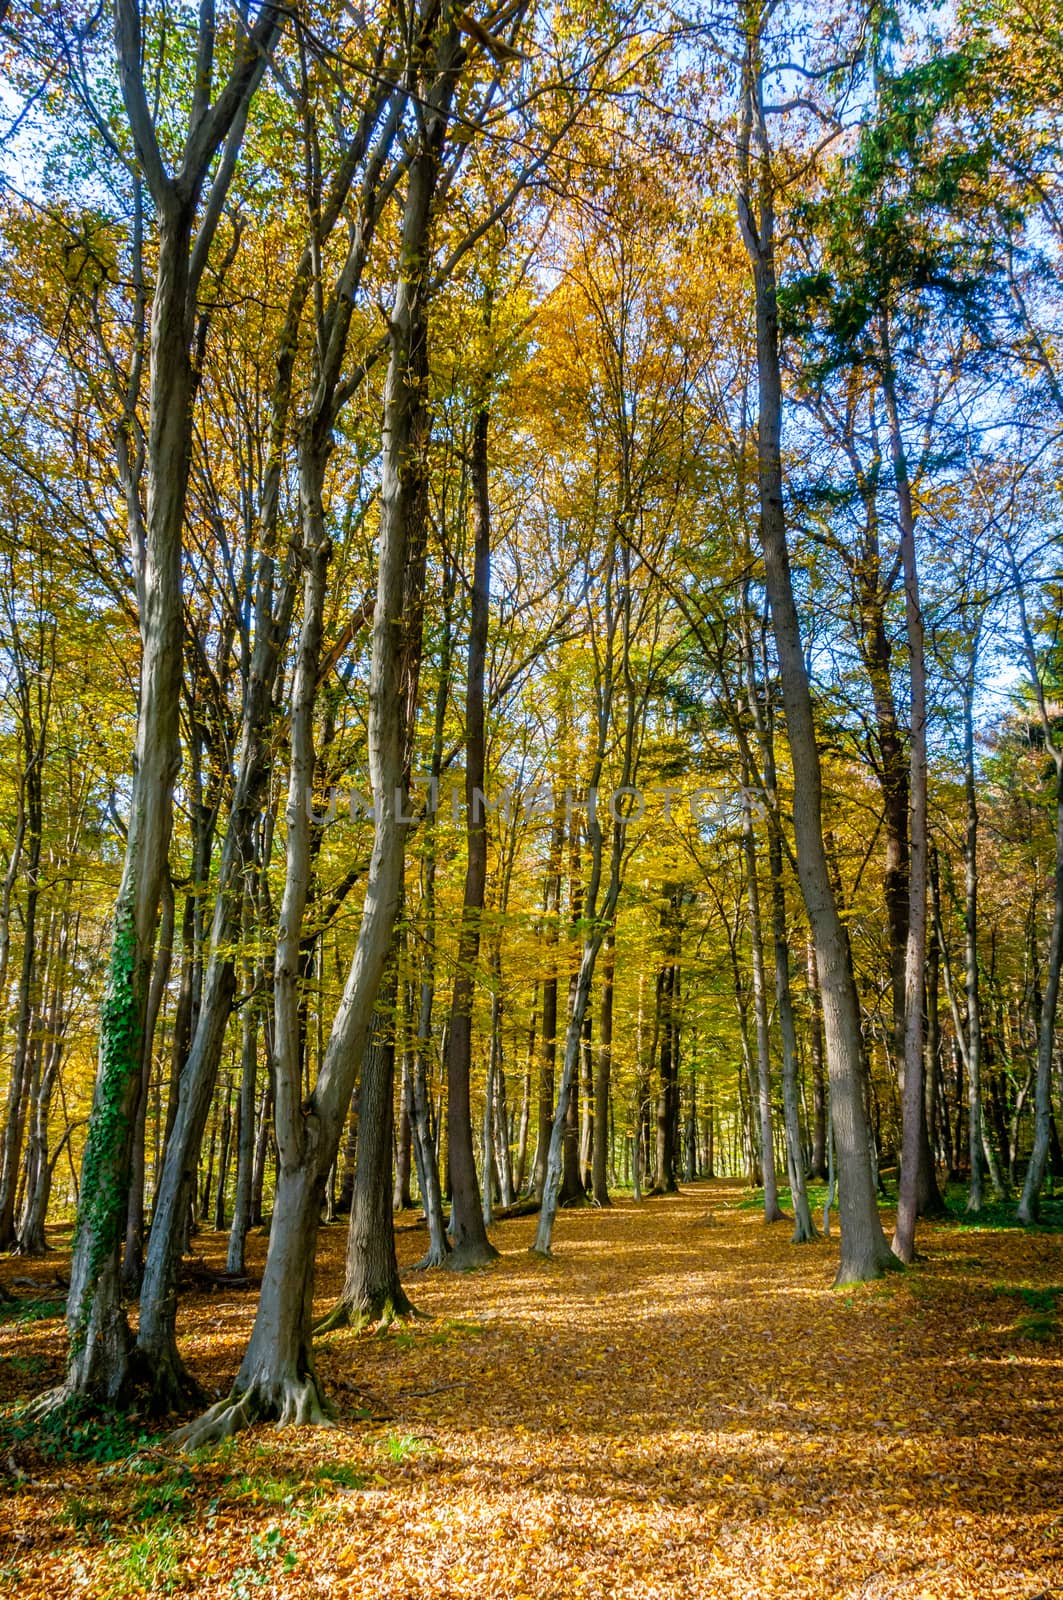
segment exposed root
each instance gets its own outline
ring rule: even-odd
[[[420,1272],[445,1267],[450,1253],[449,1249],[437,1250],[430,1247],[424,1256],[408,1270],[415,1272]]]
[[[352,1326],[352,1314],[350,1305],[341,1298],[313,1327],[313,1333],[315,1337],[339,1330],[348,1328]]]
[[[836,1289],[844,1288],[856,1283],[874,1281],[881,1278],[891,1271],[904,1271],[904,1265],[887,1246],[884,1255],[878,1251],[870,1260],[851,1262],[842,1261],[833,1284]]]
[[[313,1376],[307,1375],[301,1377],[289,1376],[282,1379],[257,1381],[242,1393],[233,1393],[169,1436],[168,1442],[188,1452],[222,1441],[257,1423],[274,1422],[278,1426],[334,1426],[332,1411]]]
[[[485,1245],[462,1244],[453,1249],[448,1256],[444,1265],[446,1270],[460,1273],[478,1270],[492,1264],[500,1256],[498,1251],[489,1241]]]
[[[64,1382],[40,1395],[25,1408],[23,1415],[26,1420],[36,1423],[40,1423],[64,1410],[73,1403],[74,1395],[68,1384]]]
[[[384,1332],[394,1322],[416,1317],[419,1313],[400,1287],[385,1297],[375,1297],[356,1306],[350,1300],[343,1298],[315,1325],[313,1331],[316,1336],[347,1328],[360,1333],[373,1326]]]

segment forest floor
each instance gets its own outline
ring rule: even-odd
[[[23,1298],[0,1328],[0,1399],[9,1409],[0,1455],[0,1592],[29,1596],[357,1597],[361,1600],[644,1600],[836,1597],[848,1600],[1024,1600],[1063,1593],[1063,1264],[1059,1234],[924,1225],[918,1266],[868,1287],[832,1290],[837,1240],[792,1248],[785,1223],[768,1228],[736,1183],[686,1185],[681,1196],[560,1214],[551,1264],[527,1255],[535,1219],[510,1220],[495,1231],[502,1259],[484,1273],[406,1278],[418,1306],[432,1316],[375,1333],[333,1333],[320,1344],[319,1367],[341,1412],[335,1430],[258,1430],[191,1458],[143,1437],[133,1455],[121,1423],[87,1425],[77,1438],[81,1459],[58,1455],[45,1436],[21,1438],[10,1407],[60,1376],[64,1337],[48,1285],[63,1257],[3,1263],[0,1279]],[[195,1373],[214,1392],[230,1385],[251,1322],[255,1291],[191,1291],[182,1302],[182,1342]],[[345,1229],[323,1229],[318,1303],[324,1312],[341,1279]],[[423,1250],[423,1233],[399,1224],[400,1260],[410,1265]],[[203,1233],[195,1247],[209,1265],[224,1265],[224,1236]],[[260,1270],[265,1240],[252,1238],[252,1272]]]

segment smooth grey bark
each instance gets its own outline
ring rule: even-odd
[[[822,826],[822,784],[811,693],[792,581],[783,497],[781,446],[782,392],[776,295],[774,185],[765,121],[758,7],[743,7],[746,42],[743,63],[738,157],[739,219],[754,278],[758,381],[758,484],[760,504],[760,532],[794,777],[794,823],[799,879],[815,946],[821,988],[834,1131],[839,1163],[839,1215],[842,1239],[837,1283],[877,1278],[894,1263],[877,1211],[863,1093],[864,1068],[859,1007],[848,940],[830,880]]]
[[[892,678],[893,648],[887,623],[887,607],[903,565],[899,560],[884,573],[881,553],[878,503],[880,468],[874,390],[868,393],[868,424],[873,442],[873,465],[866,470],[861,460],[852,408],[840,419],[826,407],[819,412],[824,428],[835,433],[847,460],[864,510],[864,526],[856,541],[831,540],[849,575],[856,623],[856,639],[872,692],[878,759],[874,764],[881,791],[886,844],[883,886],[889,933],[893,1023],[890,1046],[898,1086],[904,1083],[910,851],[910,760],[898,718]],[[944,1209],[937,1187],[928,1131],[921,1132],[917,1203],[919,1215],[938,1214]]]
[[[797,1038],[790,977],[790,953],[781,843],[776,826],[772,826],[768,839],[776,1007],[781,1037],[783,1113],[787,1165],[794,1215],[793,1243],[806,1243],[817,1237],[807,1194],[804,1165],[805,1161],[801,1138]],[[774,752],[771,747],[773,735],[769,732],[765,760],[765,779],[771,791],[775,790]],[[818,1080],[819,1096],[822,1104],[822,1065],[820,1061]]]
[[[928,862],[928,938],[926,980],[925,1096],[928,1139],[935,1162],[939,1151],[941,1077],[940,1064],[941,1042],[940,1015],[940,950],[936,930],[938,915],[938,892],[936,852],[931,844]]]
[[[270,1082],[263,1091],[258,1114],[254,1161],[252,1171],[250,1213],[250,1225],[257,1228],[263,1225],[263,1206],[266,1168],[272,1137],[272,1110],[274,1099],[273,1084],[275,1080],[272,1049],[267,1043]],[[263,1031],[268,1041],[268,1019],[264,1019]]]
[[[180,765],[179,714],[183,632],[182,557],[195,383],[193,340],[199,285],[230,188],[252,98],[285,20],[282,10],[265,7],[237,47],[228,79],[212,102],[213,18],[206,9],[199,18],[197,81],[178,171],[168,172],[145,87],[140,12],[134,0],[115,0],[115,51],[122,97],[138,163],[157,211],[159,230],[150,330],[147,510],[144,525],[130,528],[138,587],[142,652],[131,807],[106,994],[101,1010],[99,1066],[83,1163],[78,1221],[67,1304],[70,1356],[66,1380],[55,1401],[74,1394],[110,1402],[125,1398],[131,1387],[130,1337],[119,1297],[118,1253],[127,1209],[134,1115],[139,1091],[156,920],[171,836],[173,785]]]
[[[243,698],[238,763],[219,869],[203,990],[157,1191],[142,1293],[136,1356],[160,1410],[179,1405],[197,1392],[180,1358],[176,1340],[176,1286],[184,1216],[210,1106],[235,991],[234,947],[242,913],[245,875],[254,868],[254,831],[263,806],[273,759],[272,741],[281,658],[291,630],[297,584],[296,535],[279,586],[274,578],[280,503],[299,329],[312,290],[317,249],[339,219],[359,164],[366,162],[362,225],[355,230],[337,275],[333,299],[320,318],[319,358],[309,407],[298,428],[299,526],[302,538],[303,612],[297,693],[304,697],[292,720],[293,731],[311,715],[320,672],[322,621],[330,546],[325,526],[324,489],[339,381],[353,305],[374,228],[382,171],[394,137],[395,113],[387,113],[391,89],[379,84],[371,95],[324,204],[315,243],[306,245],[295,275],[279,340],[269,419],[270,452],[262,484],[258,517],[260,545],[254,591],[255,629]],[[275,1048],[303,1049],[299,948],[275,968]],[[293,925],[301,928],[312,854],[306,817],[296,833],[305,879]],[[316,773],[312,739],[305,731],[299,764],[305,813]]]
[[[453,24],[445,29],[425,70],[430,82],[420,98],[422,133],[410,165],[401,229],[397,283],[389,327],[389,356],[385,390],[378,566],[369,687],[369,760],[374,806],[374,839],[357,943],[320,1070],[307,1098],[299,1075],[297,1002],[293,984],[306,894],[308,849],[307,783],[313,771],[313,702],[320,646],[312,570],[308,577],[312,637],[302,640],[293,696],[292,747],[287,808],[289,843],[276,958],[275,1123],[278,1152],[277,1191],[264,1277],[252,1333],[231,1394],[177,1436],[188,1448],[231,1434],[256,1419],[319,1423],[327,1420],[327,1405],[316,1375],[311,1347],[315,1249],[326,1185],[337,1151],[393,936],[402,893],[406,835],[407,699],[412,665],[420,650],[420,631],[408,627],[421,597],[410,592],[410,560],[422,546],[426,519],[425,472],[430,430],[427,388],[428,239],[442,149],[462,55],[459,32]]]
[[[963,1073],[967,1073],[968,1111],[968,1129],[970,1125],[970,1085],[972,1073],[972,1044],[977,1053],[974,1062],[976,1074],[980,1077],[983,1041],[980,1017],[973,1029],[970,1015],[965,1019],[961,1012],[950,952],[942,920],[939,897],[935,892],[933,900],[937,945],[953,1026],[957,1073],[956,1155],[958,1160],[962,1137],[960,1125]],[[998,1199],[1003,1197],[1003,1182],[994,1150],[987,1136],[979,1091],[977,1096],[975,1159],[980,1170],[983,1158],[995,1195]],[[969,905],[965,905],[965,950],[977,960],[977,897],[971,917]],[[973,951],[968,942],[967,925],[974,929],[975,941]],[[979,984],[973,986],[976,1002],[980,1005]],[[981,1192],[981,1176],[979,1171],[978,1188]]]
[[[146,1134],[148,1103],[153,1066],[153,1047],[156,1029],[172,966],[175,902],[172,882],[168,871],[163,882],[160,928],[147,1009],[147,1017],[143,1042],[140,1092],[136,1115],[131,1162],[130,1185],[121,1273],[123,1292],[134,1297],[139,1296],[143,1272],[144,1256]]]
[[[800,1123],[797,1040],[790,977],[790,953],[787,926],[786,892],[783,877],[783,821],[779,804],[775,747],[775,720],[764,632],[762,628],[760,646],[763,693],[758,685],[747,590],[743,595],[742,628],[747,699],[756,731],[761,760],[764,793],[767,804],[768,844],[775,998],[781,1043],[783,1115],[786,1161],[794,1213],[793,1243],[809,1242],[817,1236],[807,1196]],[[755,838],[751,814],[748,818],[749,847],[755,855]],[[764,1081],[760,1079],[762,1138],[764,1127]],[[776,1220],[769,1212],[768,1187],[765,1181],[765,1220]],[[751,883],[756,892],[756,870],[754,858]],[[781,1216],[776,1193],[774,1209]],[[770,1133],[770,1097],[768,1104],[768,1128]],[[822,1069],[820,1063],[820,1092],[822,1096]],[[746,772],[747,788],[752,775]]]

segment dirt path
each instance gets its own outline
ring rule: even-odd
[[[345,1418],[331,1433],[263,1430],[187,1467],[149,1456],[136,1471],[57,1467],[5,1498],[1,1574],[17,1593],[253,1595],[338,1595],[386,1600],[706,1597],[1017,1600],[1063,1591],[1063,1347],[1053,1316],[1028,1314],[1043,1298],[1003,1291],[1063,1282],[1058,1237],[927,1229],[925,1262],[910,1273],[848,1293],[830,1289],[836,1245],[791,1248],[785,1226],[766,1230],[734,1185],[697,1185],[669,1200],[561,1215],[553,1265],[528,1257],[533,1219],[499,1228],[502,1262],[485,1274],[410,1279],[415,1300],[433,1318],[375,1336],[331,1335],[319,1363]],[[199,1296],[187,1318],[191,1359],[220,1386],[231,1379],[254,1297]],[[62,1348],[54,1324],[2,1330],[5,1357],[32,1349],[50,1367]],[[342,1229],[326,1234],[322,1310],[341,1267]],[[422,1235],[400,1233],[404,1262],[420,1254]]]

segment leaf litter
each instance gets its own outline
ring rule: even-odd
[[[318,1344],[318,1365],[339,1412],[335,1429],[260,1429],[190,1458],[168,1449],[135,1418],[86,1430],[94,1460],[64,1458],[16,1432],[0,1458],[0,1592],[34,1595],[347,1596],[361,1600],[676,1600],[708,1595],[717,1600],[1026,1600],[1063,1593],[1063,1338],[1056,1317],[1061,1256],[1053,1236],[923,1225],[919,1265],[876,1284],[833,1290],[837,1241],[791,1247],[786,1224],[766,1228],[735,1183],[689,1184],[678,1197],[561,1213],[550,1263],[529,1256],[535,1218],[511,1220],[495,1230],[501,1261],[476,1275],[407,1275],[412,1299],[430,1317],[393,1324],[385,1332],[333,1333]],[[179,1330],[188,1362],[210,1391],[230,1385],[254,1314],[255,1291],[220,1288],[183,1297]],[[63,1323],[45,1316],[0,1326],[0,1395],[10,1409],[62,1373]],[[322,1312],[342,1281],[345,1228],[322,1229],[318,1294]],[[196,1247],[209,1267],[224,1260],[224,1235],[201,1234]],[[396,1237],[406,1268],[423,1252],[419,1231],[401,1227]],[[251,1278],[261,1271],[266,1240],[251,1238]]]

